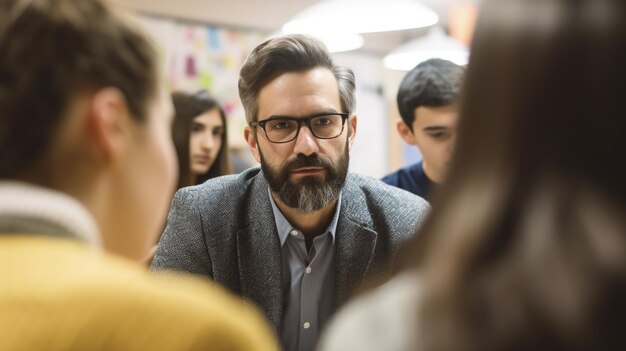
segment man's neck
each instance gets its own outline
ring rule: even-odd
[[[274,192],[271,192],[273,198],[278,208],[291,225],[303,232],[305,237],[312,238],[324,232],[329,226],[333,219],[337,204],[337,200],[331,202],[321,209],[313,212],[305,213],[293,208],[286,206]]]

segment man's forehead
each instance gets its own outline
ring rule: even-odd
[[[290,115],[295,117],[318,112],[341,112],[341,102],[337,82],[331,71],[326,68],[320,67],[318,68],[301,71],[286,72],[276,77],[260,90],[258,99],[259,117],[263,118],[267,115]]]
[[[418,122],[418,119],[422,123],[433,122],[437,121],[448,124],[457,122],[459,114],[459,110],[458,105],[454,104],[439,106],[421,106],[417,107],[414,111],[414,122]]]
[[[277,73],[265,82],[260,89],[260,92],[269,87],[281,87],[290,88],[295,84],[304,79],[305,79],[312,83],[323,84],[327,84],[330,86],[336,87],[337,83],[336,79],[331,70],[325,67],[316,67],[307,69],[290,71],[285,71]]]

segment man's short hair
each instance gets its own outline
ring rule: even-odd
[[[258,45],[247,58],[241,70],[238,86],[241,100],[245,110],[247,122],[250,123],[256,121],[258,117],[258,94],[265,84],[283,73],[301,71],[322,67],[328,68],[333,74],[337,81],[340,98],[343,111],[350,114],[354,112],[356,103],[355,92],[355,81],[353,72],[349,68],[335,65],[325,45],[318,40],[304,35],[295,34],[271,38]]]
[[[420,106],[435,107],[444,106],[454,103],[459,93],[465,69],[461,66],[455,64],[449,61],[441,59],[430,59],[419,64],[406,74],[401,83],[399,89],[397,96],[397,102],[400,114],[403,120],[411,130],[415,117],[414,110]]]
[[[103,0],[2,0],[0,7],[0,178],[11,178],[28,171],[29,167],[41,161],[54,139],[56,132],[71,101],[82,91],[110,86],[119,89],[124,95],[131,114],[140,121],[145,120],[149,100],[156,96],[158,81],[157,52],[147,38],[122,13],[118,13]]]

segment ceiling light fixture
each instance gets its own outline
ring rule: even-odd
[[[410,70],[420,63],[432,58],[439,58],[448,60],[460,65],[467,65],[469,57],[469,50],[464,44],[447,36],[440,27],[433,27],[426,36],[415,39],[404,44],[391,51],[384,59],[384,66],[390,69],[401,70]]]
[[[297,14],[282,27],[282,32],[287,34],[298,33],[313,35],[321,39],[330,47],[331,40],[334,44],[334,51],[348,51],[362,46],[363,38],[356,33],[367,33],[420,28],[431,26],[438,22],[438,15],[431,9],[414,0],[323,0]],[[360,41],[360,46],[355,44]]]

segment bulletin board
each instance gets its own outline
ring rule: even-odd
[[[164,74],[171,90],[180,90],[195,91],[201,89],[205,89],[211,93],[223,107],[227,116],[229,128],[228,140],[231,147],[245,147],[242,132],[246,122],[243,107],[239,98],[237,86],[240,69],[250,51],[266,38],[270,34],[256,31],[233,29],[182,22],[172,19],[161,18],[142,15],[139,20],[146,30],[154,39],[162,54]]]

